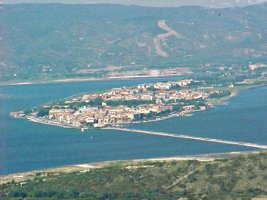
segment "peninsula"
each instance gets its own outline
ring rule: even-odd
[[[178,79],[177,81],[155,82],[127,87],[113,88],[107,91],[79,94],[30,109],[9,113],[16,118],[28,118],[30,121],[69,128],[78,128],[82,130],[89,128],[117,127],[123,124],[138,123],[160,120],[176,116],[187,116],[197,111],[203,111],[211,108],[218,104],[224,103],[225,99],[232,97],[240,90],[261,85],[266,84],[266,64],[259,63],[246,66],[225,67],[219,66],[214,67],[210,66],[205,69],[200,75],[184,79]]]
[[[192,79],[186,79],[182,80],[169,82],[161,82],[142,84],[136,86],[130,87],[114,88],[108,91],[100,93],[89,93],[77,95],[32,109],[13,113],[10,113],[16,117],[24,117],[32,121],[67,127],[84,128],[90,127],[101,128],[108,126],[129,123],[145,122],[153,120],[159,120],[168,117],[179,115],[184,115],[195,111],[204,110],[213,106],[208,101],[209,98],[220,96],[221,97],[227,96],[231,93],[225,91],[208,89],[210,90],[196,89],[196,85],[202,84],[201,83]]]

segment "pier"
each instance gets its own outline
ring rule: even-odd
[[[134,129],[122,128],[113,127],[109,127],[104,129],[112,130],[116,130],[128,132],[143,134],[159,136],[165,137],[169,137],[183,139],[194,140],[206,142],[220,143],[223,144],[236,145],[240,146],[256,148],[261,149],[267,149],[267,145],[258,144],[243,142],[226,140],[218,139],[203,137],[198,137],[186,135],[181,135],[169,133],[161,132],[150,131]]]

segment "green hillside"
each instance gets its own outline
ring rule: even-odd
[[[17,199],[21,198],[32,199],[105,199],[201,199],[250,199],[263,195],[267,195],[267,153],[245,155],[231,159],[200,162],[195,160],[187,161],[143,162],[121,162],[105,167],[98,169],[92,169],[86,172],[85,171],[68,173],[37,173],[34,180],[21,183],[22,184],[11,182],[0,186],[0,199]]]
[[[0,81],[15,80],[52,79],[78,77],[105,77],[106,73],[105,69],[111,66],[116,66],[123,70],[150,68],[163,68],[181,66],[199,67],[204,64],[211,63],[216,65],[229,64],[247,65],[249,61],[254,62],[261,62],[267,59],[267,29],[266,25],[267,17],[267,4],[253,6],[241,8],[211,9],[198,7],[162,8],[153,8],[133,6],[105,5],[75,5],[53,4],[19,4],[17,5],[1,5],[0,13]],[[180,36],[171,35],[159,41],[160,48],[168,55],[164,57],[156,52],[155,38],[160,38],[160,34],[165,34],[167,30],[158,26],[159,20],[165,20],[167,26]]]

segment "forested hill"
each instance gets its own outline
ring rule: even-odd
[[[0,81],[17,79],[22,80],[43,78],[47,77],[56,78],[88,76],[101,76],[101,73],[95,74],[87,69],[104,69],[111,66],[119,66],[123,70],[146,68],[184,66],[198,67],[203,64],[211,63],[220,64],[246,64],[250,62],[261,62],[267,59],[267,3],[258,5],[240,8],[211,9],[200,7],[154,8],[131,6],[109,5],[102,4],[98,5],[32,4],[2,5],[0,9]]]
[[[258,199],[266,199],[267,195],[267,153],[262,153],[258,154],[251,154],[231,159],[201,162],[195,160],[185,161],[151,162],[153,161],[115,163],[100,169],[92,169],[88,171],[84,169],[78,172],[67,173],[49,172],[37,172],[32,178],[34,179],[17,183],[11,181],[7,183],[0,185],[0,199],[7,199],[93,199],[99,200],[126,199],[156,199],[181,200],[208,199],[252,199],[256,197],[263,197]]]

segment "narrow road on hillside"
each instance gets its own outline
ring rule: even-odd
[[[174,36],[178,39],[183,39],[184,37],[180,34],[174,30],[172,29],[167,25],[165,20],[161,20],[159,21],[158,22],[158,27],[165,31],[166,31],[166,33],[160,34],[155,37],[154,40],[153,40],[157,55],[164,57],[168,57],[168,53],[162,49],[162,43],[169,37]]]

